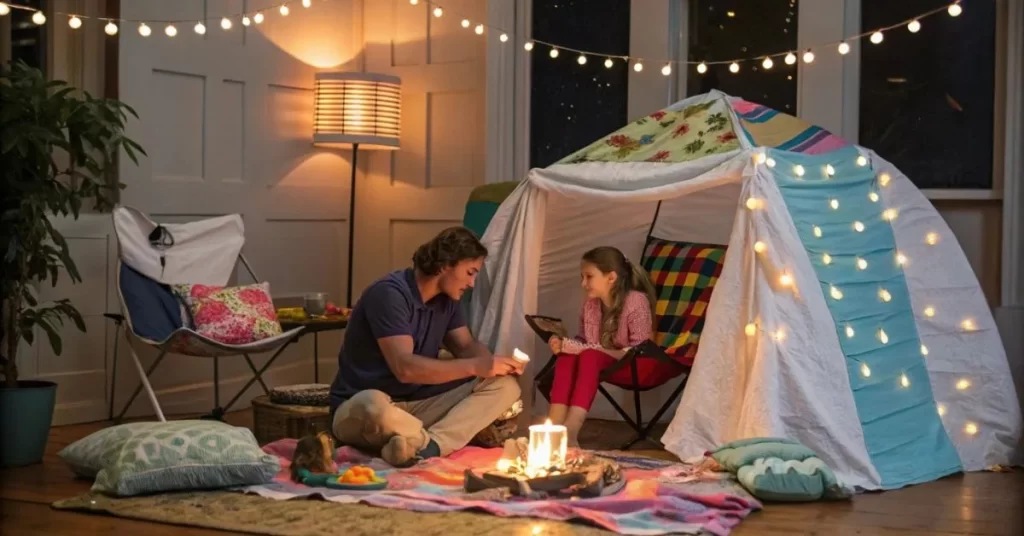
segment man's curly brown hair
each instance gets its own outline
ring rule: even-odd
[[[473,232],[464,227],[452,227],[444,230],[428,242],[418,247],[412,258],[414,267],[423,274],[430,276],[439,275],[443,268],[453,266],[463,261],[487,257],[488,252]]]

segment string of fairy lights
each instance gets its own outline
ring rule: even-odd
[[[554,42],[531,38],[521,39],[523,49],[529,52],[541,46],[547,47],[549,57],[554,60],[565,52],[577,55],[576,62],[580,65],[586,65],[592,57],[603,61],[605,68],[612,68],[619,62],[631,64],[633,71],[639,73],[644,70],[645,62],[661,65],[661,75],[670,76],[675,68],[694,65],[697,73],[705,74],[711,65],[727,65],[730,73],[740,73],[742,64],[759,62],[764,71],[772,69],[778,59],[791,66],[798,62],[797,53],[801,53],[801,58],[805,64],[814,63],[817,53],[832,48],[840,55],[851,53],[851,43],[866,38],[875,46],[883,43],[886,32],[902,28],[914,34],[921,30],[923,20],[943,12],[957,18],[963,11],[962,0],[955,0],[950,3],[896,23],[849,36],[842,40],[815,45],[798,50],[786,50],[753,56],[724,59],[678,60],[645,58],[627,55],[613,55],[564,46]],[[196,19],[138,20],[115,17],[98,17],[57,11],[54,15],[66,17],[70,29],[80,29],[86,20],[94,20],[104,24],[104,31],[109,36],[117,36],[124,26],[135,24],[140,35],[148,38],[153,32],[152,26],[163,26],[164,35],[174,38],[178,33],[178,25],[194,23],[193,32],[203,36],[207,31],[207,25],[218,22],[222,30],[229,31],[238,23],[245,27],[262,24],[274,11],[281,17],[288,17],[294,5],[311,8],[314,0],[294,0],[274,4],[261,9],[229,14],[218,17],[201,17]],[[448,15],[460,20],[461,27],[480,35],[495,35],[502,44],[513,40],[513,34],[502,28],[483,22],[477,22],[450,11],[439,3],[428,0],[408,0],[411,6],[425,6],[436,19]],[[0,2],[0,16],[8,15],[12,9],[32,11],[31,21],[38,25],[47,24],[46,14],[37,8],[14,3]]]

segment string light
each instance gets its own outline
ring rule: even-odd
[[[147,37],[151,35],[151,30],[149,26],[144,23],[140,23],[138,30],[139,34],[144,37]]]
[[[861,258],[858,257],[856,260],[856,264],[858,268],[858,269],[863,270],[867,269],[868,265],[867,261],[865,259]]]
[[[783,328],[779,327],[774,334],[774,336],[775,340],[779,342],[783,341],[786,337],[786,333]]]
[[[796,55],[791,52],[785,56],[784,61],[787,65],[791,65],[795,64],[797,60]]]
[[[813,227],[813,233],[816,238],[821,238],[823,233],[822,232],[821,228],[816,225],[814,226]]]
[[[251,21],[250,17],[246,15],[242,17],[242,24],[247,27],[251,25]]]
[[[607,68],[612,68],[614,64],[613,60],[611,58],[607,58],[604,63],[604,66]]]
[[[937,411],[940,417],[945,416],[946,412],[946,407],[945,405],[941,403],[937,405]]]
[[[751,337],[757,334],[757,328],[756,324],[752,323],[747,323],[744,329],[745,334]]]
[[[641,72],[643,69],[643,65],[641,61],[637,60],[633,67],[635,72]]]
[[[173,37],[177,35],[177,30],[175,26],[170,24],[165,27],[165,34],[169,37]]]
[[[311,7],[312,3],[312,0],[302,0],[302,5],[304,8],[308,8]]]
[[[803,54],[803,59],[805,63],[811,63],[814,61],[815,57],[814,53],[810,50],[808,50]]]
[[[118,26],[113,22],[111,21],[106,24],[104,28],[104,32],[109,36],[113,36],[117,34],[119,30]]]
[[[9,14],[10,12],[10,8],[6,3],[0,2],[0,16],[5,16]]]
[[[848,325],[846,325],[845,329],[845,333],[848,338],[853,338],[855,335],[855,331],[852,326]]]
[[[287,5],[288,4],[282,4],[279,9],[279,11],[280,15],[284,16],[288,16],[290,12],[290,10]]]
[[[898,211],[893,208],[887,208],[883,213],[883,219],[890,222],[896,219],[898,215]]]
[[[917,20],[915,19],[909,23],[907,27],[910,32],[912,33],[916,33],[920,31],[921,27],[921,23]]]
[[[262,12],[257,12],[253,18],[253,20],[257,25],[261,24],[264,20],[264,16]]]
[[[750,197],[746,200],[745,205],[749,210],[753,210],[757,209],[760,205],[760,201],[755,197]]]
[[[935,308],[932,306],[926,306],[923,312],[925,316],[930,318],[935,316]]]
[[[475,27],[474,32],[478,35],[482,35],[484,32],[484,26],[483,24],[479,24]]]
[[[879,298],[884,302],[890,302],[892,298],[891,294],[888,290],[883,288],[879,292]]]
[[[928,349],[924,344],[920,344],[920,351],[922,355],[923,356],[927,356],[929,353]]]
[[[783,273],[779,278],[779,284],[785,287],[789,287],[794,283],[792,275],[788,273]]]
[[[499,40],[504,43],[505,42],[507,42],[509,38],[507,34],[506,33],[502,33],[499,37]]]
[[[955,17],[959,16],[962,12],[962,8],[958,2],[951,4],[948,8],[948,12],[950,16]]]
[[[557,48],[552,48],[550,52],[549,51],[549,56],[554,59],[558,57],[559,56],[559,52]]]
[[[925,241],[927,245],[935,245],[939,242],[939,237],[937,233],[933,232],[926,233]]]
[[[855,221],[853,225],[854,230],[857,232],[862,232],[866,229],[863,223],[859,221]]]
[[[200,35],[204,35],[206,33],[206,29],[205,25],[201,22],[198,22],[194,27],[195,34],[196,33]]]
[[[409,0],[409,3],[414,6],[417,5],[418,5],[419,1],[420,0]]]
[[[879,196],[876,192],[872,191],[870,191],[868,197],[871,202],[876,203],[879,201]]]
[[[765,57],[762,63],[762,67],[767,70],[772,68],[774,64],[773,60],[769,57]]]
[[[868,165],[868,158],[862,155],[857,157],[856,162],[857,166],[863,167]]]
[[[879,175],[878,180],[879,178],[879,183],[882,187],[886,187],[890,182],[891,180],[891,176],[887,173],[884,172]]]
[[[889,340],[889,338],[884,329],[879,329],[878,333],[878,337],[882,344],[888,344]]]
[[[968,389],[971,385],[970,381],[966,379],[960,379],[956,384],[955,386],[957,390],[961,390],[962,391]]]
[[[755,156],[755,160],[758,164],[762,164],[766,162],[767,161],[767,157],[765,153],[763,152],[758,152]]]
[[[436,6],[433,11],[433,15],[437,18],[439,18],[443,16],[443,10],[440,6]]]
[[[910,381],[908,377],[907,377],[905,373],[903,373],[902,375],[901,373],[900,383],[901,387],[906,388],[910,386]]]
[[[961,327],[966,331],[973,331],[977,328],[973,320],[968,318],[961,322]]]
[[[831,177],[835,175],[836,171],[834,167],[830,164],[825,165],[825,172],[826,176]]]
[[[776,162],[773,158],[769,157],[766,161],[766,165],[770,168],[774,168],[776,166]]]
[[[701,63],[697,65],[696,69],[698,73],[702,74],[706,73],[708,69],[706,64],[702,61]]]
[[[524,49],[527,51],[532,51],[534,47],[534,43],[531,41],[527,41],[529,42],[524,43]]]
[[[232,22],[229,18],[225,17],[221,19],[221,25],[222,29],[226,30],[230,30],[232,27]]]
[[[794,173],[799,177],[800,177],[804,176],[805,172],[804,166],[800,165],[795,165],[793,169]]]
[[[668,76],[672,73],[672,69],[670,64],[667,64],[662,67],[661,72],[664,76]]]
[[[832,209],[837,211],[839,207],[839,203],[838,199],[832,199],[829,204]]]
[[[73,29],[77,29],[82,26],[82,22],[80,18],[76,16],[71,16],[68,22],[69,27]]]
[[[880,31],[876,31],[870,35],[870,42],[876,45],[882,43],[884,39],[884,34]]]
[[[862,375],[862,376],[866,378],[871,376],[871,370],[869,366],[865,363],[861,363],[860,371]]]
[[[738,62],[734,62],[730,64],[729,68],[730,72],[734,73],[734,74],[739,72],[740,68]]]
[[[472,22],[468,19],[462,19],[461,24],[462,27],[467,29],[470,27],[471,23]]]
[[[902,266],[906,264],[908,260],[906,256],[902,253],[897,253],[896,257],[896,261],[898,265]]]
[[[841,300],[844,296],[840,289],[830,285],[830,294],[832,298],[836,300]]]
[[[832,257],[827,253],[826,253],[822,255],[822,260],[825,265],[829,265],[832,261]]]
[[[587,63],[587,59],[586,56],[581,54],[577,59],[577,63],[580,65],[583,65]]]
[[[964,430],[967,435],[973,436],[978,433],[978,428],[976,424],[968,422],[965,426]]]
[[[45,15],[42,11],[36,11],[31,18],[32,22],[38,25],[44,25],[47,19]]]
[[[754,251],[758,253],[764,253],[767,249],[767,247],[765,243],[761,241],[756,241],[753,247]]]
[[[848,54],[850,52],[851,48],[849,44],[844,41],[838,45],[838,50],[839,54],[844,55]]]

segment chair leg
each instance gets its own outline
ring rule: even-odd
[[[643,421],[642,417],[641,400],[640,391],[634,389],[633,394],[634,402],[635,422],[631,423],[637,435],[636,439],[623,446],[622,450],[626,450],[637,442],[646,438],[642,425]],[[638,374],[638,367],[636,359],[630,361],[632,381],[634,386],[639,385]]]
[[[219,357],[215,356],[213,358],[213,370],[214,406],[210,413],[200,417],[201,419],[214,420],[222,420],[225,412],[220,406],[219,385]]]
[[[121,322],[117,322],[115,328],[114,351],[113,356],[112,371],[110,387],[109,401],[108,420],[113,420],[114,416],[116,376],[118,357],[118,348],[120,331],[122,327]]]
[[[141,384],[136,389],[114,422],[119,423],[123,418],[131,404],[144,387],[160,422],[167,422],[164,415],[154,392],[148,378],[168,353],[163,349],[148,371],[144,370],[138,357],[133,347],[129,344],[128,346],[141,380]]]
[[[257,380],[260,384],[265,394],[269,396],[269,390],[267,386],[248,355],[249,354],[243,354],[244,359]]]
[[[661,448],[664,445],[658,440],[650,438],[650,434],[657,422],[679,396],[686,386],[688,379],[688,374],[680,383],[663,405],[659,409],[651,420],[646,426],[643,431],[643,434],[648,440],[656,442]]]
[[[222,411],[226,413],[229,409],[245,392],[250,386],[258,380],[262,383],[262,375],[280,355],[287,346],[286,345],[279,348],[275,354],[257,371],[255,371],[254,377],[249,380],[225,406]],[[244,354],[245,355],[248,361],[248,355]],[[266,391],[266,387],[264,384],[264,388]]]

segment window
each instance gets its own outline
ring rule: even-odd
[[[719,61],[778,53],[797,49],[798,28],[796,0],[689,0],[688,61]],[[731,73],[728,64],[709,65],[706,73],[700,74],[690,65],[687,75],[687,94],[692,96],[715,89],[796,116],[797,76],[797,65],[786,65],[782,57],[773,57],[774,65],[768,70],[763,68],[761,59],[740,63],[740,72]]]
[[[943,11],[923,19],[918,33],[912,33],[904,26],[884,32],[884,43],[876,45],[866,39],[862,41],[859,144],[872,149],[899,168],[920,188],[992,189],[993,162],[996,0],[973,0],[963,3],[963,13],[954,19]],[[887,26],[949,3],[945,0],[861,0],[863,30]]]
[[[538,44],[532,51],[530,113],[530,167],[545,167],[625,125],[627,121],[627,106],[629,66],[621,59],[615,60],[611,69],[604,66],[604,57],[590,57],[584,66],[577,63],[578,54],[562,50],[556,59],[550,57],[551,46]],[[627,56],[629,51],[630,2],[621,0],[547,0],[532,3],[532,32],[534,38],[568,47],[600,53]]]
[[[39,69],[45,74],[47,70],[46,59],[46,41],[47,37],[46,26],[52,22],[42,25],[38,25],[31,21],[34,11],[21,9],[12,9],[9,15],[11,27],[10,37],[11,49],[11,58],[12,62],[23,61],[28,65]],[[15,3],[20,5],[43,10],[45,6],[44,0],[24,0]]]

